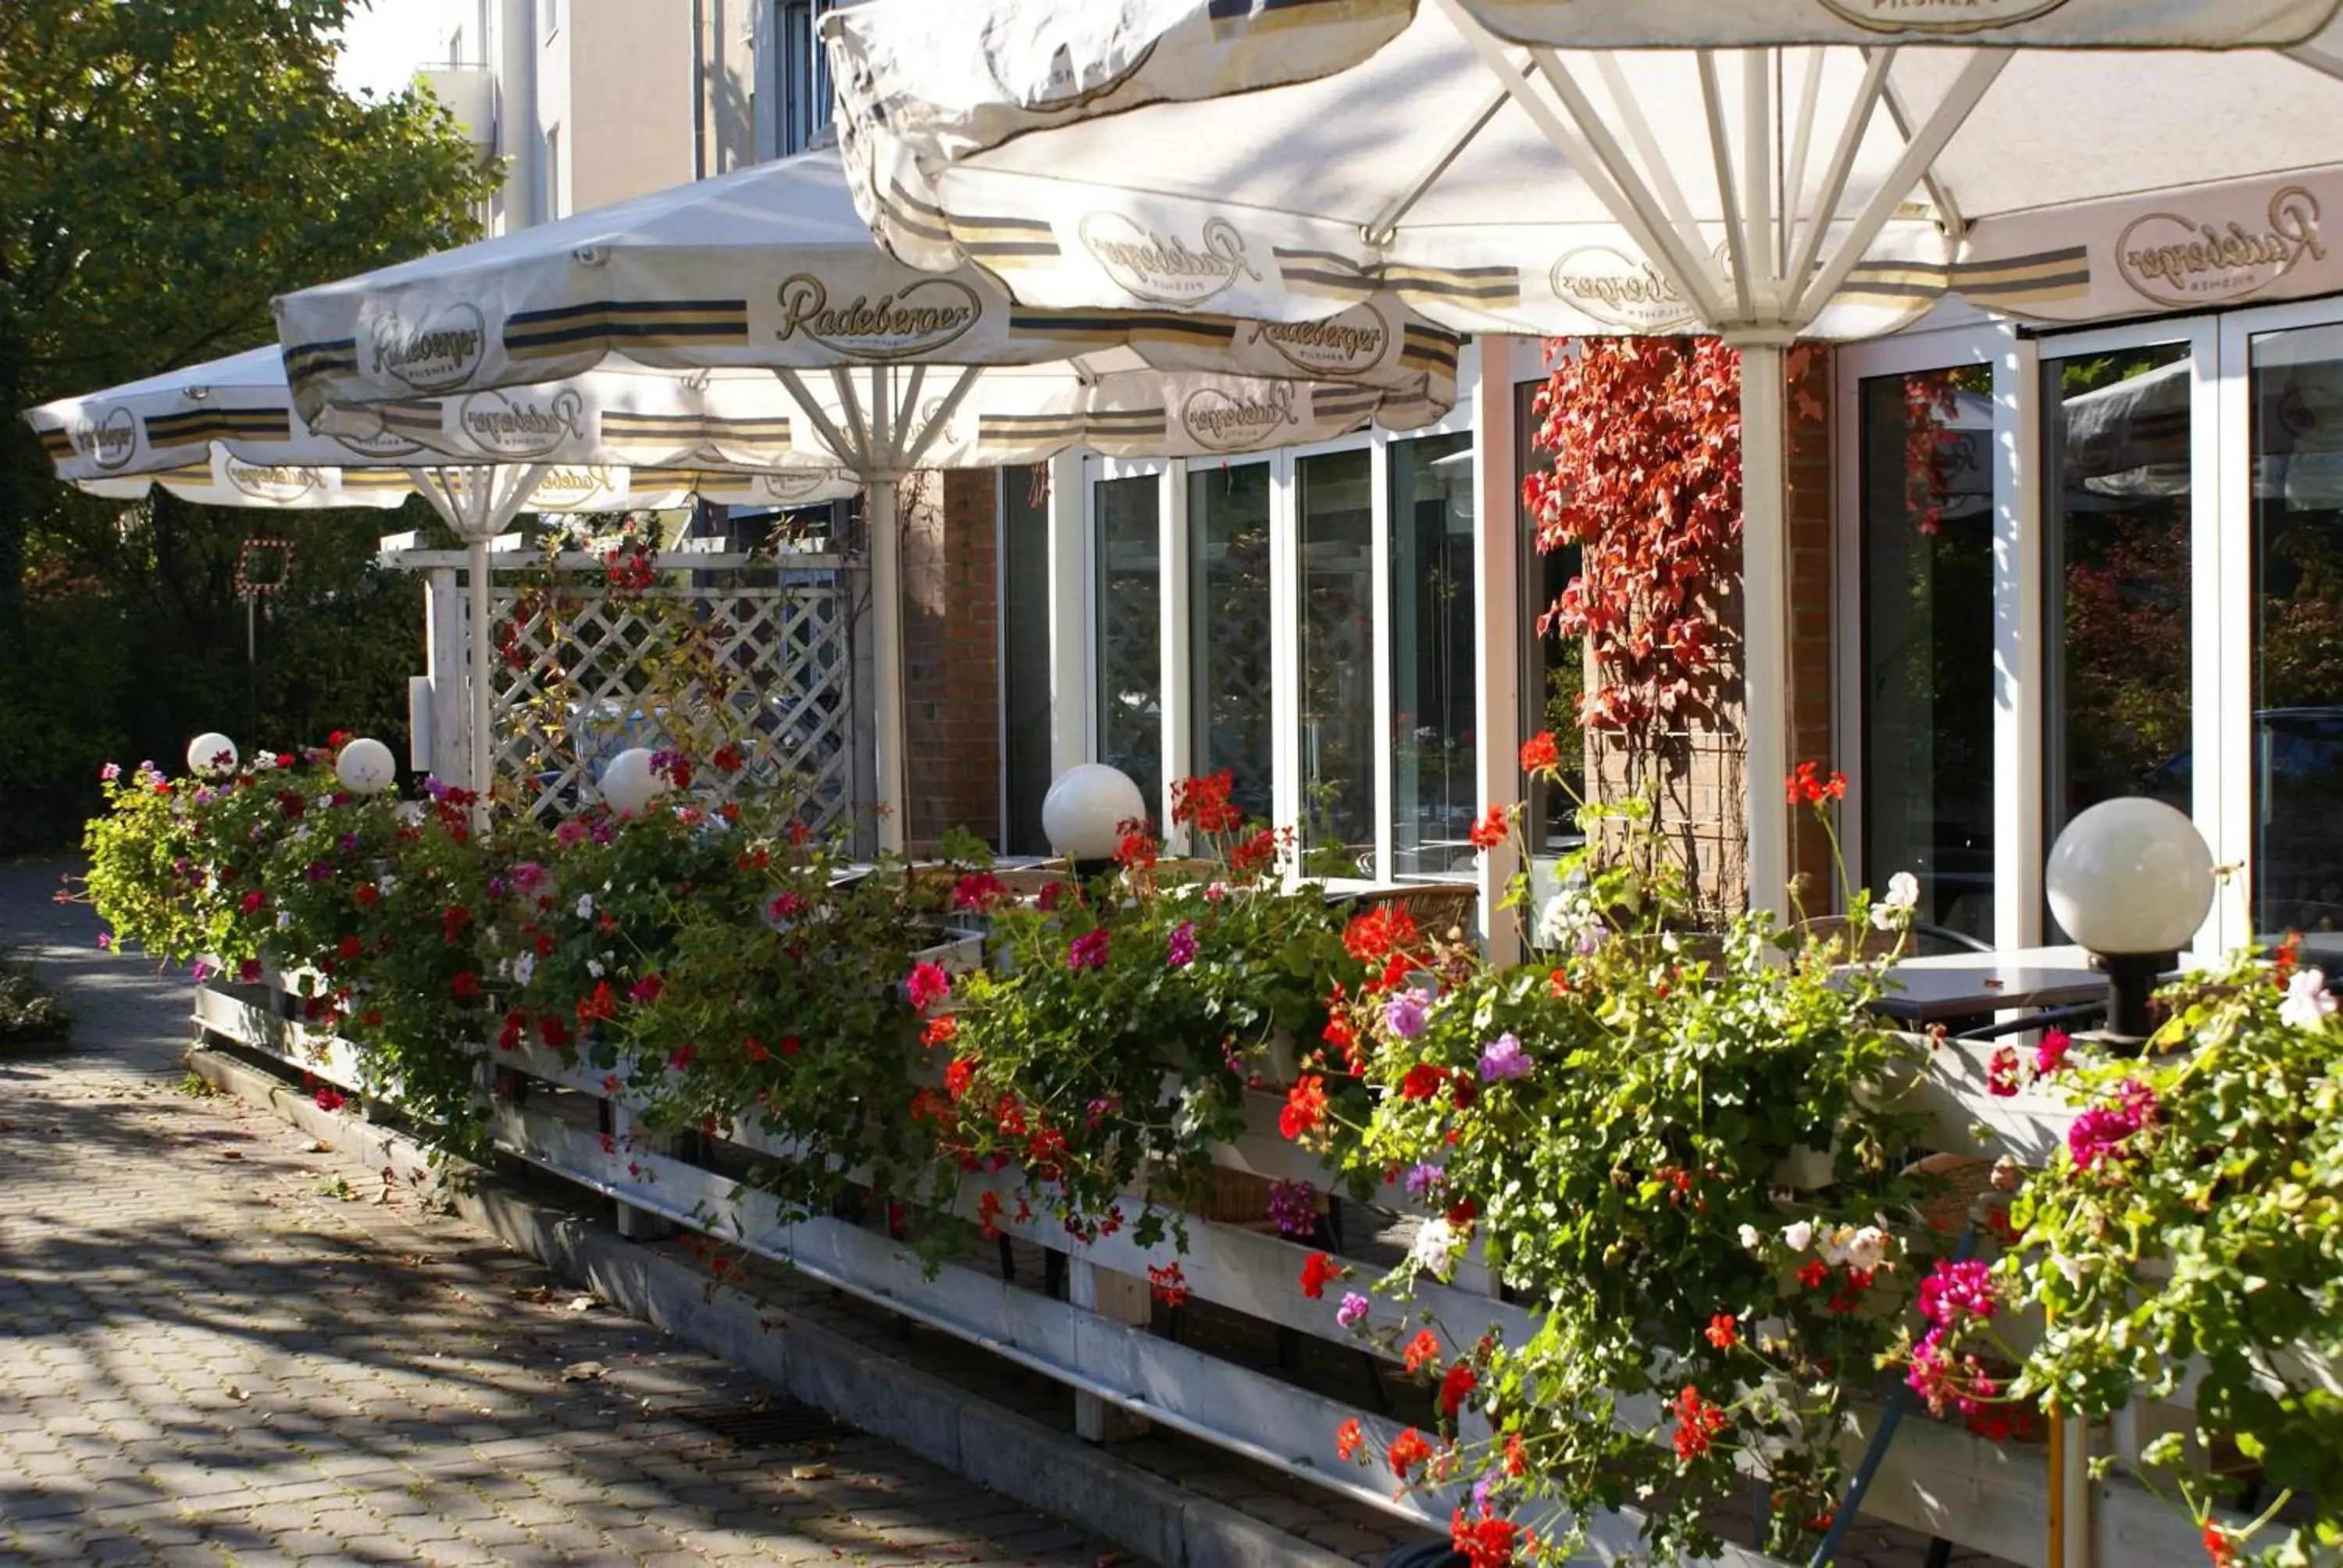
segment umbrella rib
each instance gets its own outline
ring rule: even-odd
[[[960,369],[954,386],[939,406],[933,417],[928,419],[905,455],[904,465],[907,468],[915,467],[938,436],[941,434],[974,385],[980,373],[979,367],[970,366]]]
[[[1798,218],[1800,199],[1803,194],[1812,132],[1817,113],[1825,55],[1818,46],[1804,52],[1807,68],[1802,79],[1798,116],[1788,163],[1782,184],[1781,210],[1775,228],[1776,243],[1775,265],[1781,278],[1795,276],[1789,271],[1789,243]]]
[[[2308,68],[2336,80],[2343,81],[2343,59],[2314,45],[2303,45],[2280,51],[2283,55]]]
[[[790,367],[774,367],[773,373],[796,399],[808,418],[820,433],[840,462],[850,467],[869,467],[858,456],[839,427],[819,403],[796,370]]]
[[[1921,182],[1949,236],[1956,240],[1966,234],[1967,226],[1949,189],[1932,167],[1923,172]],[[1908,142],[1912,136],[1912,119],[1902,95],[1891,82],[1885,85],[1883,97],[1892,121],[1900,136]]]
[[[1744,51],[1744,209],[1746,221],[1745,246],[1754,263],[1770,266],[1774,247],[1770,241],[1775,221],[1773,154],[1775,144],[1772,90],[1780,51],[1754,47]]]
[[[1826,301],[1876,237],[1913,185],[1918,181],[2009,63],[2010,54],[2006,49],[1978,50],[1970,58],[1857,216],[1832,258],[1812,278],[1804,280],[1792,299],[1788,318],[1795,320],[1808,299]]]
[[[1654,222],[1654,194],[1634,168],[1579,85],[1553,50],[1534,51],[1550,83],[1579,130],[1576,137],[1549,110],[1541,126],[1574,163],[1599,197],[1661,266],[1709,323],[1723,317],[1722,303],[1710,287],[1712,279],[1699,255],[1697,229],[1679,230],[1664,220]],[[1545,106],[1541,100],[1532,111],[1534,119]],[[1534,99],[1525,82],[1523,90],[1525,99]]]
[[[1677,229],[1687,234],[1698,234],[1697,222],[1653,135],[1650,126],[1612,53],[1605,50],[1594,55],[1595,65],[1620,112],[1624,127],[1644,166],[1649,180]]]
[[[1705,318],[1715,320],[1719,312],[1703,270],[1688,261],[1672,242],[1675,237],[1664,223],[1653,223],[1648,207],[1631,200],[1613,180],[1613,173],[1582,136],[1534,89],[1509,58],[1503,45],[1463,11],[1459,0],[1436,0],[1458,33],[1553,146],[1568,158],[1597,197],[1644,250],[1649,260]],[[1580,112],[1585,102],[1553,50],[1534,50],[1532,54],[1590,138],[1601,128]],[[1602,139],[1617,155],[1616,144],[1604,135]]]
[[[1785,279],[1795,298],[1813,271],[1834,213],[1848,179],[1862,140],[1881,95],[1896,51],[1892,46],[1866,54],[1865,71],[1855,102],[1835,146],[1813,217],[1804,227]]]
[[[1696,52],[1704,117],[1707,129],[1731,266],[1738,321],[1752,320],[1752,289],[1745,240],[1746,213],[1743,207],[1735,176],[1732,150],[1723,120],[1723,107],[1714,50],[1704,48]]]
[[[866,415],[848,368],[840,366],[832,366],[830,371],[833,385],[840,398],[843,426],[852,434],[863,457],[863,465],[866,469],[875,469],[880,465],[881,455],[873,441],[873,430],[870,418]]]
[[[1368,246],[1380,250],[1393,239],[1397,225],[1486,126],[1509,98],[1507,88],[1499,85],[1415,176],[1360,229],[1362,240]],[[1534,61],[1527,61],[1523,72],[1525,79],[1535,74]]]
[[[916,415],[919,396],[928,370],[925,363],[912,365],[910,379],[898,403],[892,424],[895,454],[901,467],[910,467],[907,452],[908,432]]]

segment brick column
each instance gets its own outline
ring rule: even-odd
[[[1785,521],[1790,554],[1791,697],[1789,720],[1793,760],[1820,761],[1826,769],[1845,766],[1841,739],[1834,734],[1835,646],[1834,634],[1835,570],[1831,411],[1833,353],[1826,346],[1808,345],[1793,353],[1788,393]],[[1792,873],[1804,879],[1803,899],[1809,916],[1827,913],[1835,908],[1838,880],[1825,835],[1809,812],[1802,809],[1794,814],[1790,861]],[[1779,809],[1785,806],[1779,780],[1752,780],[1752,800]],[[1843,812],[1855,809],[1852,799],[1840,807]]]
[[[906,677],[910,814],[906,836],[914,854],[930,851],[944,830],[956,826],[998,841],[1000,768],[996,556],[996,475],[989,469],[914,475],[903,487]]]

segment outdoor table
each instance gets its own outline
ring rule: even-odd
[[[1892,990],[1875,1004],[1879,1012],[1897,1020],[1926,1024],[2008,1010],[2042,1010],[2105,1000],[2109,988],[2107,974],[2091,967],[2087,954],[2079,947],[2069,945],[1909,958],[1894,962],[1885,970]]]

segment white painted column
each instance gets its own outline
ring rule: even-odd
[[[1051,617],[1051,777],[1093,758],[1094,706],[1091,689],[1091,658],[1088,638],[1091,593],[1089,499],[1084,461],[1079,454],[1061,454],[1050,461],[1048,575]]]
[[[1782,915],[1788,910],[1789,819],[1781,790],[1791,770],[1789,623],[1786,575],[1788,555],[1785,510],[1785,353],[1781,345],[1740,345],[1744,588],[1745,785],[1750,908]]]
[[[1153,804],[1159,833],[1166,835],[1174,854],[1187,853],[1184,830],[1174,830],[1172,822],[1172,794],[1175,782],[1195,773],[1193,752],[1195,695],[1193,689],[1194,650],[1191,631],[1193,617],[1190,568],[1187,462],[1177,459],[1167,464],[1159,483],[1159,660],[1161,703],[1161,799]]]
[[[1993,940],[2003,949],[2036,946],[2044,936],[2044,640],[2040,377],[2036,345],[2012,333],[1992,364],[1995,428],[1993,558],[1995,880]]]
[[[425,589],[427,676],[430,692],[428,749],[430,773],[443,779],[471,778],[469,735],[463,693],[468,678],[462,620],[455,569],[437,566],[427,570]]]
[[[493,663],[489,621],[489,536],[476,532],[467,542],[470,700],[469,787],[478,799],[478,811],[485,813],[492,792],[495,766],[492,689]]]
[[[1523,781],[1518,764],[1521,721],[1520,677],[1523,655],[1513,395],[1508,339],[1482,337],[1468,351],[1474,356],[1474,507],[1475,688],[1479,703],[1476,770],[1480,805],[1511,804],[1523,798]],[[1522,864],[1513,840],[1479,857],[1481,928],[1492,963],[1513,963],[1521,954],[1517,911],[1497,908],[1510,880]]]
[[[873,712],[876,760],[877,841],[880,854],[902,854],[906,841],[908,808],[904,695],[904,658],[900,558],[900,476],[889,473],[871,475],[867,493],[866,519],[871,573],[873,645]]]

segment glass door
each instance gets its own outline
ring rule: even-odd
[[[1087,465],[1092,520],[1092,618],[1096,678],[1096,759],[1120,769],[1138,784],[1152,812],[1161,813],[1164,782],[1162,628],[1163,625],[1162,484],[1161,465]]]
[[[2332,302],[2225,322],[2225,388],[2243,397],[2245,461],[2223,487],[2245,526],[2226,528],[2244,589],[2241,681],[2247,719],[2231,728],[2241,752],[2235,829],[2250,851],[2243,935],[2267,943],[2296,930],[2329,967],[2343,956],[2343,325]]]
[[[1232,799],[1250,819],[1270,821],[1275,815],[1272,605],[1273,460],[1264,458],[1245,463],[1190,464],[1187,480],[1188,566],[1192,732],[1190,766],[1200,775],[1228,769],[1232,775]]]

